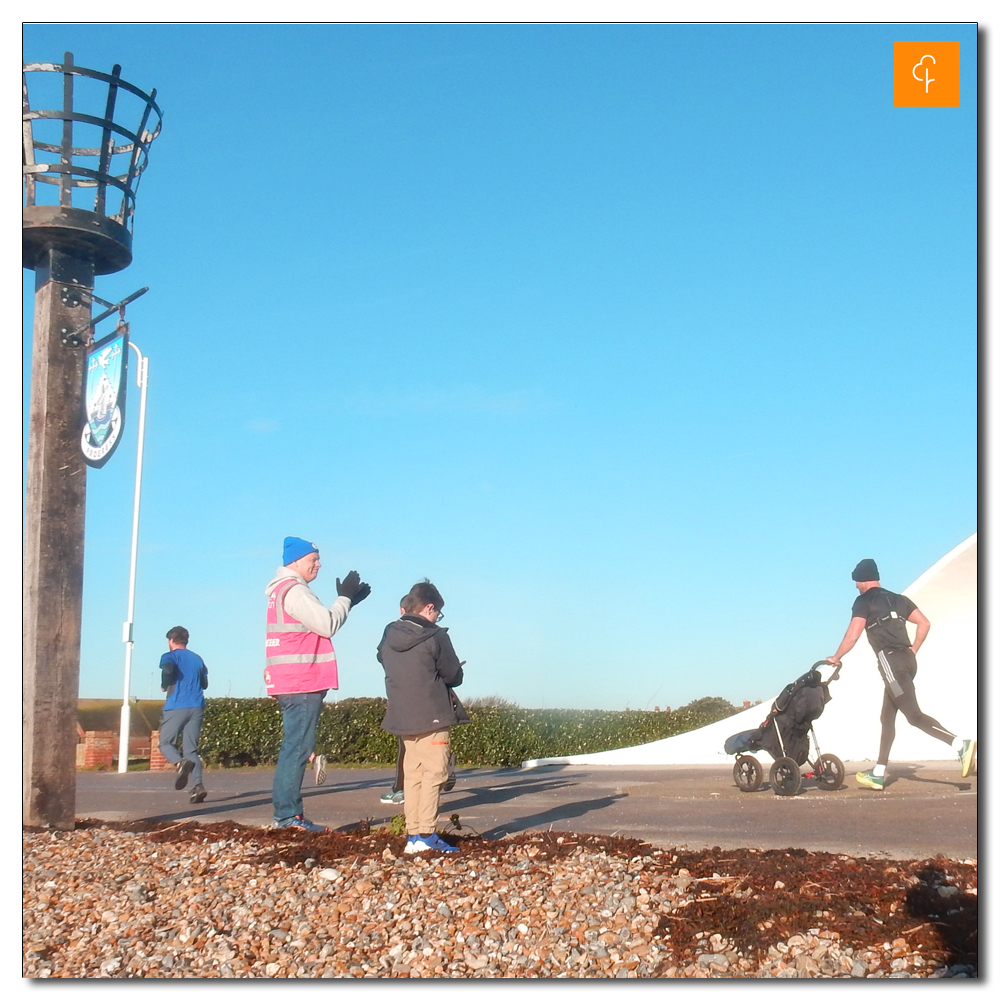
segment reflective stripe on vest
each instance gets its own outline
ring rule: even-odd
[[[267,629],[264,678],[268,695],[303,693],[338,688],[338,678],[335,652],[330,639],[314,633],[287,613],[284,608],[284,601],[288,591],[299,582],[288,578],[280,582],[270,596],[267,611]]]

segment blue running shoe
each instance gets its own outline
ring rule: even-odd
[[[300,814],[285,820],[280,821],[276,821],[274,825],[276,829],[297,829],[313,833],[324,832],[327,828],[321,825],[313,823]]]
[[[459,853],[459,848],[449,844],[445,841],[435,832],[424,838],[430,849],[447,853]]]

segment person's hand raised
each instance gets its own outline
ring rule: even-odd
[[[352,607],[366,598],[371,592],[370,585],[360,580],[360,576],[356,570],[351,570],[342,581],[338,577],[336,584],[338,595],[347,597],[351,602]]]

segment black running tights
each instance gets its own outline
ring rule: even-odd
[[[914,681],[917,665],[915,656],[908,649],[879,652],[879,665],[885,684],[884,698],[881,715],[881,738],[878,762],[883,765],[888,762],[890,750],[895,737],[895,724],[897,712],[902,712],[908,723],[931,736],[949,744],[953,743],[955,735],[946,729],[935,719],[923,713],[918,704],[915,691]]]

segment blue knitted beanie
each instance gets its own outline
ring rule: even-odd
[[[289,536],[284,539],[283,556],[283,561],[282,565],[286,566],[312,552],[318,552],[317,546],[313,543],[297,537]]]

